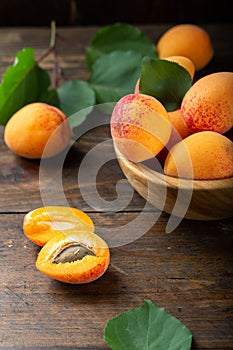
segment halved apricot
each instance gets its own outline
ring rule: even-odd
[[[74,284],[82,284],[91,282],[102,276],[109,266],[110,260],[110,253],[109,248],[106,242],[96,234],[88,232],[76,233],[72,230],[66,234],[75,238],[74,241],[66,237],[56,236],[45,244],[39,253],[36,263],[36,267],[43,273],[59,281]]]
[[[82,211],[78,209],[69,207],[61,206],[46,206],[38,208],[27,213],[24,218],[23,225],[23,229],[26,236],[32,241],[36,244],[40,246],[44,246],[50,239],[57,235],[65,234],[67,230],[73,229],[77,232],[78,231],[83,232],[81,231],[94,232],[94,225],[90,217]]]

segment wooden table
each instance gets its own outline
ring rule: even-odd
[[[107,272],[99,279],[92,283],[84,285],[69,285],[53,280],[39,272],[34,265],[39,249],[23,235],[22,224],[24,215],[29,211],[43,205],[40,191],[39,174],[40,161],[28,160],[16,156],[4,145],[1,127],[0,150],[0,326],[0,349],[79,349],[100,350],[108,348],[103,339],[103,330],[107,320],[119,313],[141,305],[145,299],[149,299],[181,320],[193,334],[193,349],[223,350],[233,348],[233,264],[232,260],[233,242],[232,238],[233,218],[215,221],[202,221],[183,220],[172,233],[166,233],[166,224],[170,215],[163,213],[151,228],[137,239],[125,245],[111,248],[111,263]],[[80,189],[88,194],[96,193],[95,182],[79,185],[77,181],[77,171],[82,159],[94,145],[110,138],[108,125],[88,131],[78,140],[69,152],[63,171],[63,186],[69,204],[88,213],[98,228],[125,227],[125,234],[130,237],[132,231],[127,224],[131,222],[143,211],[140,222],[134,227],[135,232],[143,232],[146,221],[157,213],[155,208],[149,207],[143,212],[145,202],[136,192],[131,199],[130,186],[126,187],[123,195],[129,204],[119,212],[103,212],[90,206],[82,197]],[[24,47],[31,47],[35,49],[36,57],[40,57],[49,45],[50,28],[0,28],[0,71],[1,77],[7,66],[12,63],[17,52]],[[73,46],[60,42],[57,49],[58,59],[67,76],[73,79],[88,79],[89,74],[86,68],[84,57],[84,48],[97,28],[84,28],[57,28],[62,35],[79,43]],[[211,35],[215,50],[215,59],[201,74],[206,74],[213,71],[232,71],[233,65],[232,35],[233,26],[229,24],[213,25],[203,25]],[[97,177],[97,189],[103,198],[110,201],[116,198],[115,184],[124,177],[116,160],[112,159],[103,166]],[[169,25],[140,26],[155,42]],[[41,65],[49,71],[52,71],[52,55],[48,57]],[[108,143],[106,151],[112,147]]]

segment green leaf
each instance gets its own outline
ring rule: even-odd
[[[39,67],[34,59],[34,51],[30,48],[26,48],[17,53],[14,64],[8,68],[3,77],[0,87],[0,124],[5,125],[11,116],[19,109],[25,105],[32,102],[38,102],[38,101],[50,103],[59,106],[59,101],[55,90],[48,90],[50,83],[50,78],[46,71]]]
[[[144,34],[137,28],[131,25],[124,23],[115,23],[115,24],[106,26],[97,31],[93,36],[86,51],[86,61],[89,68],[91,70],[95,61],[100,57],[105,54],[109,53],[116,50],[120,50],[125,51],[132,50],[141,53],[142,56],[148,56],[153,58],[157,58],[156,48],[153,42]]]
[[[101,57],[95,62],[91,76],[89,80],[91,87],[95,90],[97,102],[99,103],[114,102],[119,100],[123,96],[130,93],[134,92],[135,85],[140,75],[141,69],[142,54],[134,51],[114,51]]]
[[[189,89],[192,85],[192,81],[190,75],[187,70],[178,64],[177,63],[159,59],[152,59],[148,57],[143,57],[142,67],[139,88],[141,93],[147,94],[152,96],[156,98],[163,104],[167,111],[172,111],[180,107],[181,102],[185,94]]]
[[[118,315],[107,322],[104,332],[105,332],[104,336],[105,340],[112,350],[191,350],[192,335],[188,329],[177,319],[168,313],[162,308],[158,307],[149,300],[145,300],[141,307],[133,309]]]
[[[72,129],[78,126],[85,120],[87,116],[92,110],[95,103],[95,94],[93,90],[87,82],[77,80],[73,80],[63,84],[62,86],[58,88],[58,93],[61,103],[61,109],[69,118],[70,125]]]

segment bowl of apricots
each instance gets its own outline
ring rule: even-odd
[[[155,207],[162,211],[183,218],[198,220],[213,220],[231,217],[233,213],[233,144],[232,140],[233,132],[233,73],[224,71],[208,74],[198,79],[188,88],[176,109],[170,110],[157,98],[140,89],[140,77],[137,82],[134,92],[123,97],[116,103],[111,116],[111,133],[117,159],[124,174],[130,183],[139,194]],[[188,25],[181,25],[172,28],[162,36],[157,45],[159,59],[169,60],[181,65],[188,71],[192,80],[195,71],[202,69],[213,58],[213,50],[207,33],[199,27]],[[189,32],[189,40],[193,40],[191,33],[194,28],[194,42],[185,46],[184,33]],[[198,41],[203,50],[195,50]],[[169,48],[170,39],[173,43],[173,47]]]

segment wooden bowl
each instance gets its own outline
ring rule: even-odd
[[[141,163],[134,163],[126,159],[114,145],[116,156],[120,166],[125,176],[136,191],[146,200],[156,208],[167,213],[183,218],[199,220],[213,220],[227,218],[233,216],[233,178],[214,180],[190,180],[174,178],[153,170]]]

